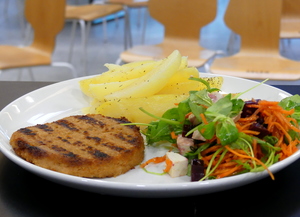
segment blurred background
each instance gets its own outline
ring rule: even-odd
[[[124,35],[125,21],[123,11],[109,16],[105,20],[107,21],[105,27],[101,19],[93,22],[88,36],[86,51],[87,65],[85,69],[81,56],[81,43],[80,28],[76,29],[74,49],[71,62],[78,72],[78,76],[91,75],[95,75],[106,71],[104,63],[115,63],[118,59],[121,52],[124,51]],[[20,46],[29,45],[31,32],[27,30],[26,20],[23,15],[23,6],[24,0],[0,0],[0,45],[15,45]],[[228,46],[231,30],[224,25],[223,17],[229,0],[218,0],[217,9],[217,16],[213,22],[202,28],[200,44],[207,49],[223,51],[225,55],[231,55],[239,50],[240,41],[237,35],[229,50]],[[129,8],[130,18],[130,23],[133,45],[144,44],[155,44],[162,41],[164,33],[164,27],[150,16],[145,6],[138,8]],[[66,21],[63,29],[56,38],[56,47],[53,56],[53,61],[63,61],[67,62],[70,48],[71,22]],[[60,81],[72,78],[71,74],[67,72],[63,73],[66,68],[44,66],[40,67],[34,67],[32,70],[36,81]],[[286,57],[295,60],[300,61],[300,39],[280,39],[280,53]],[[3,72],[0,76],[0,80],[17,80],[19,69],[10,69]],[[68,0],[67,3],[73,5],[90,4],[90,0]],[[300,81],[270,81],[269,84],[300,84]],[[31,80],[27,70],[23,68],[21,79],[23,81]],[[94,1],[94,3],[103,3],[100,1]],[[204,71],[203,67],[198,70]]]

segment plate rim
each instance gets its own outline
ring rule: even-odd
[[[212,193],[218,190],[211,189],[221,184],[230,185],[222,190],[233,188],[253,182],[268,176],[267,170],[257,173],[250,173],[214,180],[208,180],[204,182],[191,182],[169,183],[170,184],[162,183],[148,183],[144,184],[136,183],[129,183],[115,182],[111,180],[96,179],[84,178],[61,173],[40,167],[30,163],[17,156],[12,150],[9,150],[3,146],[0,139],[0,150],[5,156],[18,165],[27,170],[35,174],[55,182],[84,190],[107,194],[120,196],[157,197],[164,197],[185,196],[198,195],[204,193]],[[39,91],[53,88],[57,86],[68,84],[74,85],[74,82],[96,76],[91,74],[91,76],[87,76],[75,78],[51,84],[45,86],[29,92],[19,97],[8,104],[0,111],[0,115],[14,103],[23,98],[31,94],[33,94]],[[300,152],[299,150],[288,158],[269,167],[270,170],[275,173],[280,170],[296,161],[300,156]],[[242,78],[225,75],[212,74],[208,73],[200,73],[200,76],[213,77],[219,76],[226,77],[230,79],[236,79],[256,84],[260,83],[258,82]],[[292,95],[285,91],[267,84],[262,84],[280,91],[288,95]],[[169,193],[166,195],[156,193],[161,192],[161,191]],[[208,191],[200,186],[202,186],[209,186]],[[133,191],[138,195],[129,195]],[[109,192],[109,190],[114,190],[114,192]],[[250,177],[250,179],[245,181],[245,180]],[[200,189],[204,192],[199,192]],[[242,184],[240,180],[243,180]]]

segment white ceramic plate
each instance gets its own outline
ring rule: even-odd
[[[85,190],[104,194],[135,197],[169,197],[186,196],[210,193],[236,187],[247,184],[268,176],[267,171],[256,173],[249,173],[221,179],[198,182],[190,182],[188,177],[170,178],[168,175],[160,176],[153,175],[146,173],[141,169],[134,169],[122,175],[115,178],[95,179],[77,177],[56,172],[39,167],[27,162],[16,155],[9,144],[9,139],[12,133],[22,127],[53,121],[70,115],[81,114],[81,109],[89,105],[89,99],[83,95],[79,88],[78,81],[85,78],[74,79],[54,84],[29,93],[12,102],[3,109],[0,113],[0,148],[3,154],[20,166],[32,172],[45,178],[61,184]],[[291,95],[289,93],[267,85],[262,85],[243,95],[247,99],[256,98],[278,101]],[[223,91],[235,93],[244,91],[254,86],[258,82],[223,75],[224,79]],[[299,158],[300,153],[299,151],[292,156],[271,166],[270,170],[274,173],[287,166]],[[158,150],[154,148],[147,148],[145,152],[145,161],[153,156],[159,156],[164,154],[165,150]],[[204,74],[201,76],[218,76],[216,75]]]

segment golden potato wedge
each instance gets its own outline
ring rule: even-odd
[[[103,101],[106,95],[108,95],[121,90],[127,87],[137,80],[137,77],[136,79],[132,79],[124,81],[118,82],[113,82],[97,84],[91,84],[89,85],[89,89],[88,91],[90,96],[100,101]]]
[[[181,56],[179,51],[175,50],[174,52],[162,61],[159,65],[143,76],[138,79],[131,85],[127,87],[122,90],[106,96],[105,99],[108,100],[127,98],[136,98],[149,96],[153,95],[161,90],[168,81],[174,74],[178,69],[181,63]]]
[[[181,63],[179,69],[180,70],[188,67],[188,57],[186,56],[182,56],[181,61]]]
[[[188,67],[190,68],[184,68],[179,70],[171,77],[166,85],[181,82],[189,81],[189,78],[192,77],[199,78],[199,73],[197,69],[193,67]]]
[[[181,95],[189,94],[189,91],[196,90],[194,91],[205,89],[206,87],[203,83],[196,81],[192,80],[188,80],[188,78],[184,77],[183,76],[180,82],[180,76],[176,77],[172,82],[170,82],[160,91],[156,94],[183,94]],[[220,89],[223,83],[223,77],[201,77],[202,79],[207,81],[210,84],[211,88],[218,88]]]
[[[92,84],[96,84],[114,82],[120,82],[140,77],[148,73],[149,72],[161,62],[158,61],[141,61],[137,63],[135,63],[136,66],[129,67],[125,65],[121,66],[116,65],[112,64],[106,64],[106,65],[110,70],[103,73],[94,77],[82,80],[79,82],[81,90],[87,95],[90,96],[92,95],[89,92],[89,85]]]
[[[122,66],[122,65],[113,64],[109,63],[105,63],[104,66],[109,70],[107,71],[112,71],[120,69]]]
[[[186,81],[184,82],[173,83],[168,85],[167,85],[160,91],[156,94],[176,94],[185,95],[189,95],[189,91],[194,90],[198,90],[200,85],[199,82],[195,81]]]
[[[124,98],[117,101],[108,101],[103,103],[97,108],[95,112],[103,115],[117,118],[120,117],[124,117],[128,118],[131,122],[140,123],[149,123],[155,119],[142,112],[139,108],[142,107],[147,111],[157,116],[161,116],[165,111],[176,106],[175,104],[180,102],[188,97],[187,95],[179,95],[169,94],[167,95],[153,95],[149,97],[133,98]]]
[[[198,78],[199,74],[198,69],[191,67],[187,67],[187,57],[182,57],[178,51],[174,51],[170,56],[162,60],[156,61],[143,61],[126,64],[121,66],[113,64],[104,64],[110,70],[100,75],[80,81],[80,86],[83,92],[93,99],[89,107],[83,110],[88,113],[99,113],[107,116],[116,117],[126,116],[131,122],[150,123],[154,119],[144,113],[138,108],[142,107],[147,111],[157,116],[161,116],[165,111],[175,106],[175,104],[180,102],[188,97],[191,90],[200,90],[207,87],[199,81],[189,80],[190,77]],[[221,88],[223,81],[223,77],[201,77],[210,84],[211,88]]]

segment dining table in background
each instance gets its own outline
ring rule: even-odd
[[[29,172],[12,162],[0,152],[0,217],[19,217],[84,216],[124,216],[128,215],[133,216],[141,216],[145,215],[154,216],[222,216],[226,215],[231,216],[252,216],[293,217],[300,216],[300,160],[295,161],[294,163],[282,170],[276,173],[274,181],[269,177],[241,187],[214,193],[187,197],[161,198],[134,198],[134,194],[129,197],[121,197],[99,194],[76,189],[58,184],[40,177]],[[0,81],[0,110],[8,104],[19,97],[33,90],[52,84],[51,82],[30,82]],[[300,93],[300,86],[296,85],[274,85],[292,94]]]

